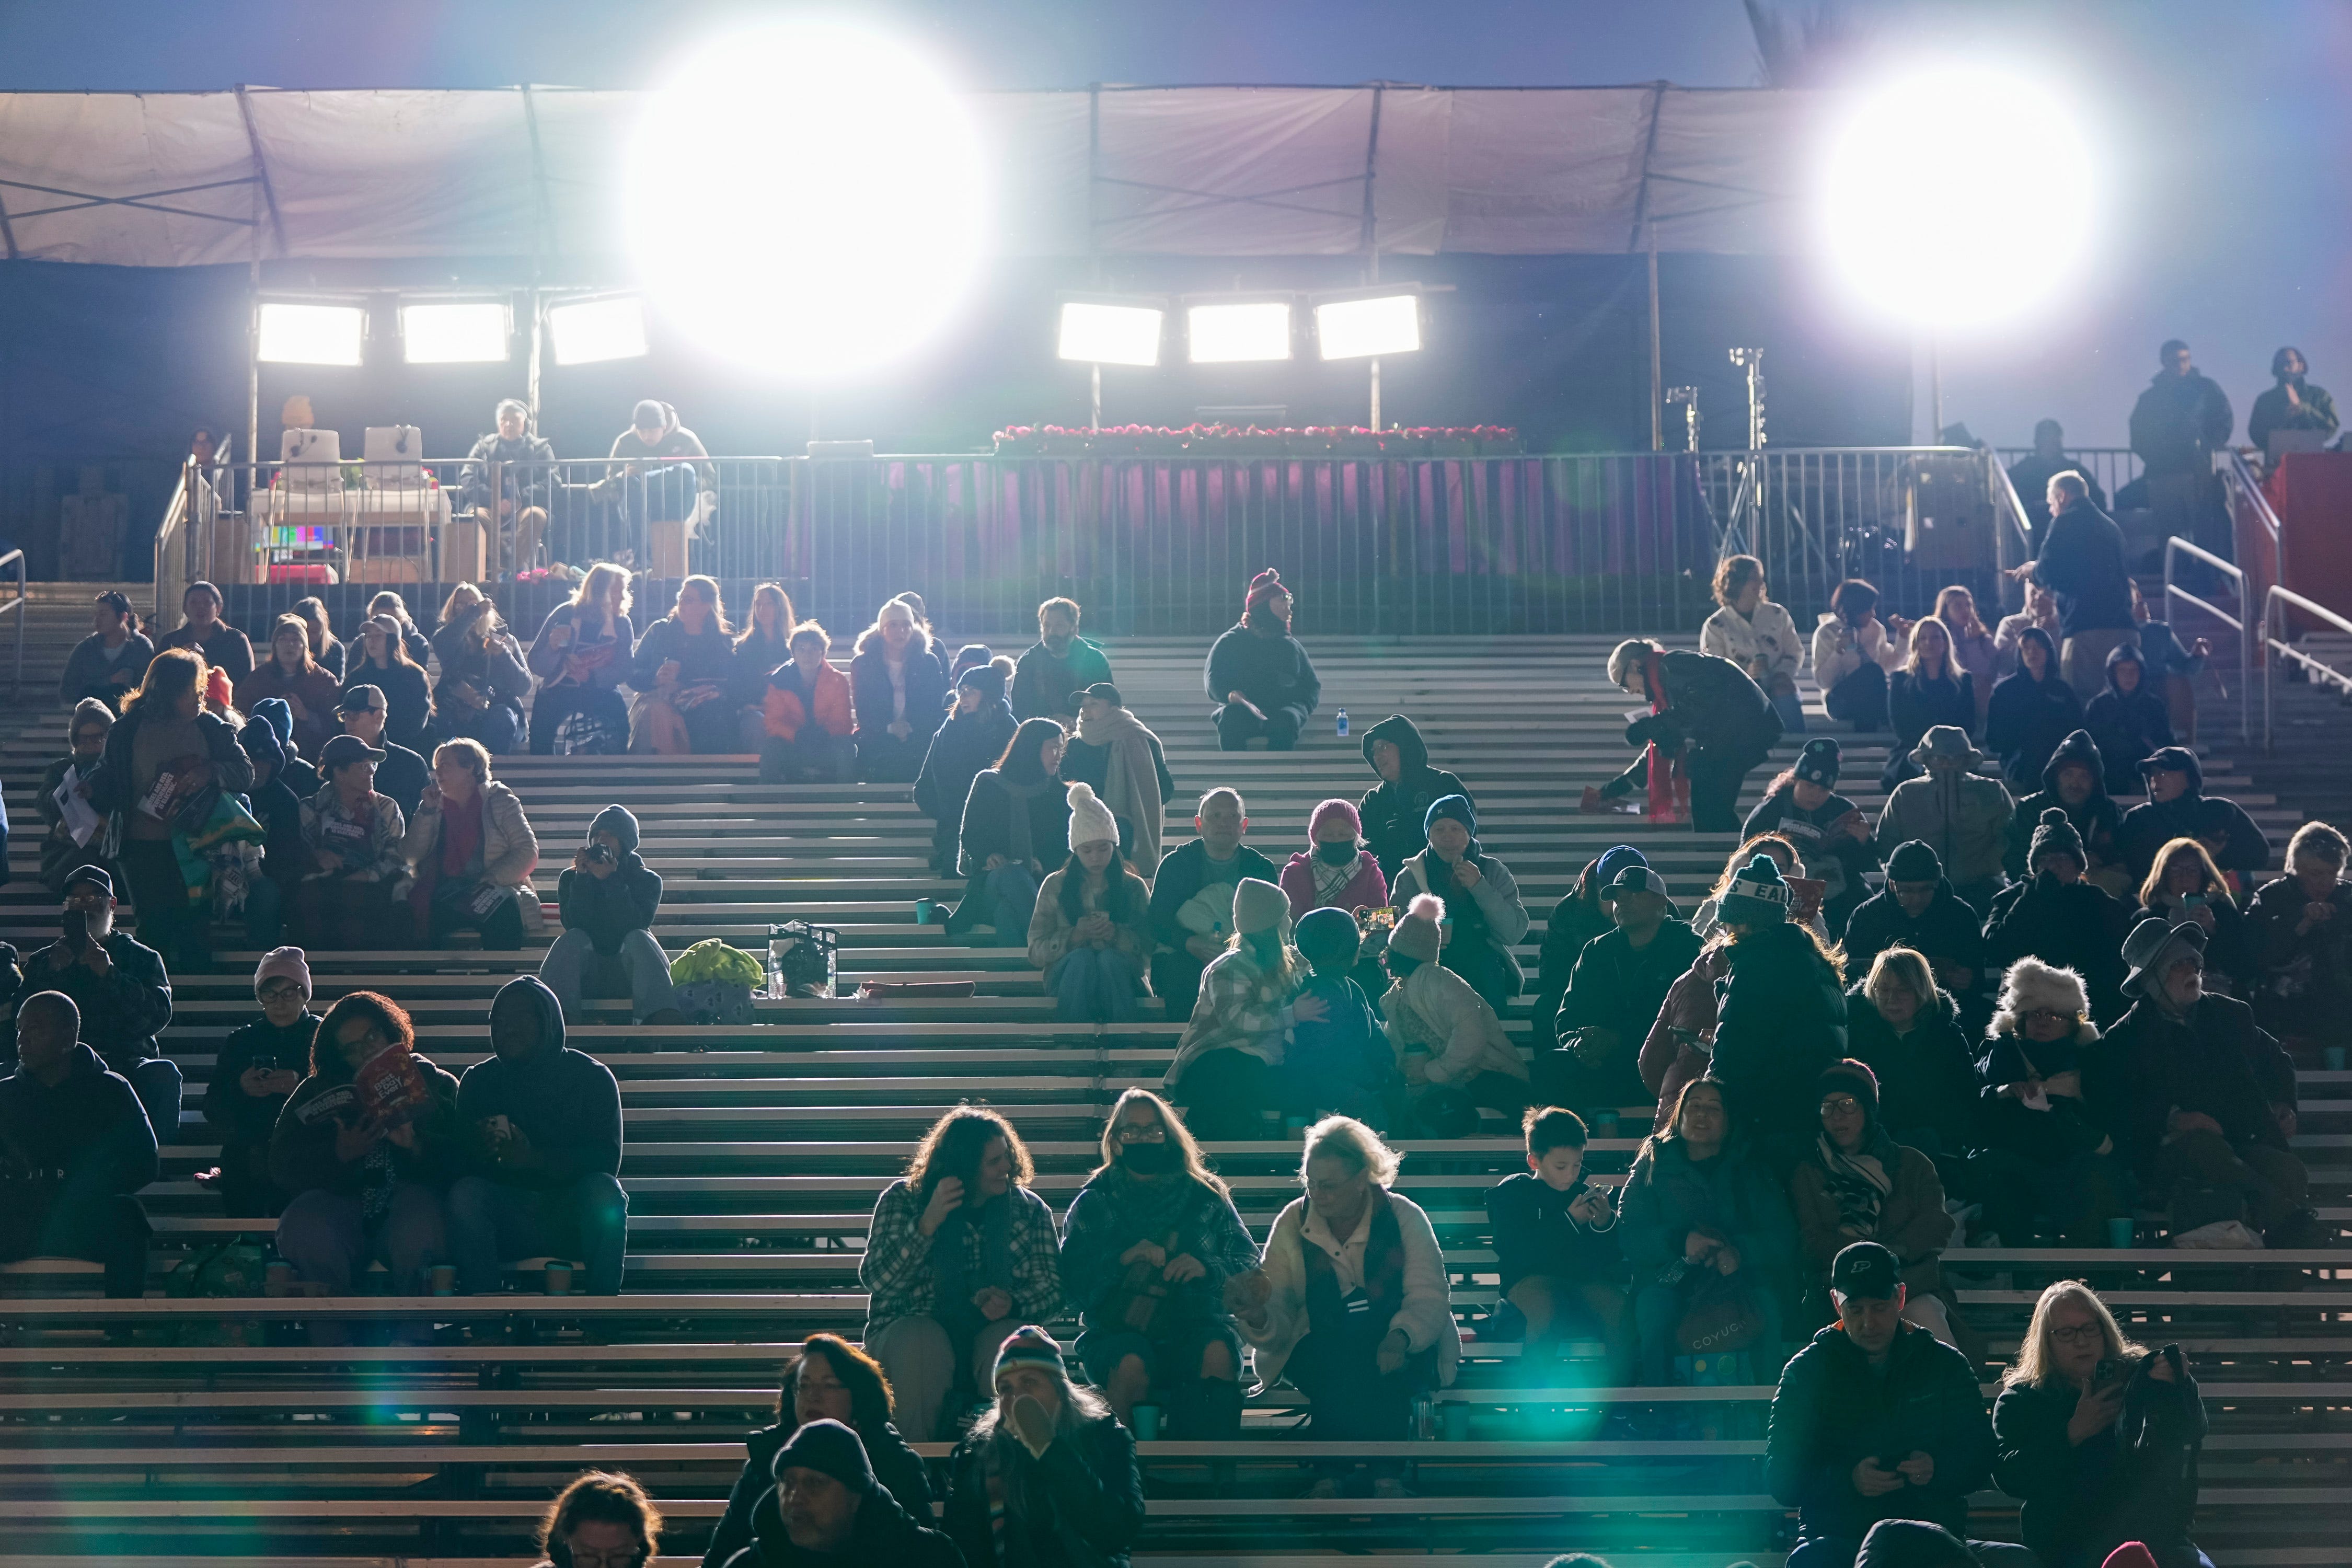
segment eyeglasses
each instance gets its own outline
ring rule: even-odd
[[[1165,1142],[1167,1135],[1166,1128],[1156,1121],[1149,1124],[1122,1123],[1116,1129],[1115,1137],[1120,1142]]]
[[[2021,1017],[2024,1022],[2030,1024],[2041,1023],[2045,1024],[2074,1022],[2075,1014],[2049,1008],[2037,1008],[2027,1011]]]
[[[1832,1096],[1825,1098],[1821,1103],[1820,1110],[1822,1115],[1843,1115],[1859,1111],[1862,1108],[1859,1100],[1852,1096]]]
[[[257,999],[265,1003],[285,1000],[301,995],[300,985],[289,981],[278,981],[258,988],[257,992]]]
[[[572,1568],[635,1568],[644,1558],[644,1548],[617,1548],[608,1552],[573,1547],[569,1550],[568,1556]]]
[[[2095,1342],[2104,1342],[2103,1325],[2095,1321],[2070,1326],[2053,1326],[2048,1332],[2053,1342],[2069,1345]]]

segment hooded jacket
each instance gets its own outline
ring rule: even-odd
[[[2002,868],[2012,879],[2025,878],[2032,837],[2043,812],[2053,806],[2065,810],[2070,824],[2082,838],[2094,865],[2113,862],[2119,858],[2117,840],[2124,815],[2108,793],[2106,768],[2099,748],[2088,731],[2076,727],[2061,739],[2037,774],[2042,788],[2019,801],[2009,828]],[[2084,766],[2092,779],[2092,792],[2080,805],[2069,805],[2061,794],[2058,776],[2069,765]],[[2071,691],[2063,680],[2042,683],[2063,687]]]
[[[780,1535],[782,1527],[772,1476],[774,1458],[800,1427],[788,1410],[785,1420],[751,1432],[744,1440],[748,1457],[730,1492],[725,1513],[713,1531],[702,1562],[706,1568],[721,1568],[751,1545],[755,1534],[764,1540]],[[878,1434],[857,1431],[878,1485],[909,1518],[930,1519],[932,1497],[925,1465],[892,1423],[884,1422]],[[871,1545],[892,1546],[887,1531]],[[765,1560],[755,1555],[746,1568],[763,1568]],[[919,1565],[927,1560],[912,1555],[904,1560]],[[898,1561],[886,1557],[857,1561]]]
[[[950,712],[933,737],[913,789],[917,807],[937,822],[960,824],[974,777],[995,765],[1017,731],[1017,720],[1005,700],[1001,696],[984,702],[971,713]]]
[[[1760,688],[1739,667],[1727,660],[1676,648],[1659,658],[1664,685],[1663,710],[1634,721],[1626,731],[1629,743],[1643,746],[1654,742],[1663,755],[1675,756],[1687,748],[1728,758],[1760,760],[1780,739],[1783,723]],[[1603,795],[1613,799],[1647,785],[1648,756],[1644,750],[1626,771],[1601,789]]]
[[[2201,766],[2194,752],[2182,751],[2189,787],[2169,802],[2143,801],[2126,813],[2117,832],[2117,844],[2135,883],[2144,879],[2162,846],[2175,837],[2200,837],[2201,816],[2206,809]],[[2250,880],[2269,867],[2272,850],[2266,834],[2242,809],[2224,797],[2214,796],[2230,820],[2226,847],[2213,857],[2221,868]],[[2137,773],[2141,759],[2134,759],[2132,772]]]
[[[1836,1323],[1822,1329],[1784,1370],[1771,1404],[1765,1463],[1765,1485],[1776,1499],[1801,1510],[1800,1537],[1858,1540],[1880,1519],[1924,1519],[1965,1536],[1969,1495],[1987,1482],[1993,1455],[1993,1433],[1973,1369],[1965,1356],[1906,1321],[1899,1324],[1882,1373],[1874,1374],[1866,1354]],[[1927,1452],[1936,1463],[1927,1486],[1907,1485],[1879,1499],[1864,1498],[1853,1485],[1853,1472],[1862,1459],[1913,1452]]]
[[[2097,745],[2108,773],[2127,777],[2142,759],[2175,742],[2167,707],[2160,691],[2147,676],[2145,661],[2137,647],[2126,643],[2111,649],[2105,663],[2105,689],[2093,698],[2084,707],[2084,726]],[[2128,663],[2140,671],[2135,689],[2126,693],[2116,678],[2120,668]]]
[[[520,437],[509,441],[494,429],[479,437],[470,452],[459,479],[457,504],[463,511],[488,505],[493,498],[491,465],[499,464],[499,489],[519,507],[545,507],[555,472],[556,455],[549,440],[528,431]]]
[[[585,931],[598,953],[609,957],[618,952],[623,940],[631,931],[649,929],[660,906],[663,884],[660,876],[647,868],[637,852],[639,835],[637,821],[625,807],[614,804],[603,809],[591,823],[589,838],[601,829],[615,835],[623,851],[618,866],[609,877],[599,879],[568,866],[558,880],[558,900],[562,927]]]
[[[2029,953],[2053,965],[2074,969],[2086,982],[2094,1020],[2107,1026],[2122,1015],[2128,1002],[2119,988],[2127,971],[2121,958],[2121,946],[2133,923],[2134,909],[2085,879],[2062,885],[2053,876],[2037,870],[2027,879],[2013,883],[1995,896],[1986,928],[1988,969],[1998,973]]]
[[[711,1568],[797,1568],[801,1563],[821,1568],[844,1563],[908,1568],[964,1568],[964,1558],[947,1535],[928,1526],[929,1501],[927,1487],[913,1505],[902,1504],[882,1466],[898,1456],[867,1449],[880,1484],[863,1498],[845,1552],[819,1557],[793,1546],[786,1531],[768,1468],[790,1434],[780,1426],[754,1433],[749,1444],[752,1458],[737,1487],[740,1495],[747,1481],[757,1480],[757,1493],[744,1503],[740,1522],[733,1498],[703,1562]],[[887,1437],[921,1475],[920,1463],[892,1429]],[[761,1461],[761,1439],[772,1432],[784,1434],[765,1446],[768,1459]],[[905,1479],[903,1467],[891,1466]]]
[[[352,1075],[334,1042],[320,1038],[314,1030],[310,1071],[281,1110],[269,1142],[269,1173],[278,1187],[289,1196],[315,1189],[352,1195],[363,1185],[365,1160],[340,1161],[334,1148],[340,1126],[355,1125],[366,1116]],[[463,1171],[457,1115],[458,1080],[420,1053],[413,1058],[432,1099],[414,1114],[417,1147],[413,1150],[384,1142],[397,1179],[443,1189]]]
[[[1889,946],[1906,946],[1920,952],[1937,967],[1954,966],[1973,971],[1971,989],[1983,984],[1985,974],[1984,941],[1976,912],[1958,897],[1948,878],[1940,879],[1933,900],[1916,919],[1906,913],[1892,889],[1883,889],[1857,908],[1848,925],[1843,945],[1851,973],[1865,977],[1876,957]]]
[[[2049,654],[2044,679],[2037,680],[2022,667],[1995,684],[1990,697],[1984,736],[1986,748],[2000,758],[2012,789],[2030,789],[2036,779],[2046,779],[2045,763],[2083,722],[2081,698],[2059,672],[2060,660],[2050,636],[2037,626],[2027,626],[2018,640],[2037,640]]]
[[[702,489],[715,488],[717,476],[715,465],[708,461],[707,450],[694,432],[683,426],[673,405],[662,403],[664,425],[656,438],[649,444],[638,436],[633,425],[615,437],[608,455],[609,459],[646,463],[653,459],[706,459],[693,464]],[[601,492],[617,487],[625,481],[625,475],[618,469],[591,488]]]
[[[2095,1025],[2081,1023],[2071,1039],[2044,1043],[2026,1039],[2017,1033],[2018,1021],[2005,1014],[1995,1017],[1994,1029],[1975,1068],[1979,1082],[1978,1136],[1981,1147],[2013,1153],[2046,1169],[2065,1165],[2078,1155],[2098,1152],[2110,1135],[2094,1115],[2084,1096],[2084,1065],[2101,1037]],[[2033,1005],[2074,1006],[2070,985],[2044,992],[2037,978],[2035,989],[2020,999]],[[2038,1079],[2043,1083],[2046,1109],[2036,1109],[2001,1089]]]
[[[1932,771],[1897,785],[1882,814],[1878,835],[1882,842],[1899,844],[1918,838],[1934,848],[1956,888],[2000,882],[2007,831],[2016,811],[2008,789],[1998,780],[1968,771],[1946,777]]]
[[[1847,1055],[1847,1015],[1842,982],[1806,928],[1785,922],[1759,927],[1727,946],[1727,974],[1717,984],[1718,1013],[1711,1073],[1723,1082],[1734,1122],[1760,1140],[1787,1141],[1819,1119],[1813,1087],[1821,1071]]]
[[[622,1163],[623,1125],[618,1084],[610,1069],[594,1058],[566,1047],[562,1010],[552,993],[533,975],[510,980],[495,996],[491,1010],[495,1048],[498,1005],[512,993],[526,998],[538,1012],[542,1039],[535,1050],[519,1059],[493,1055],[471,1066],[457,1085],[457,1108],[459,1125],[469,1130],[487,1118],[504,1114],[540,1158],[529,1170],[501,1164],[486,1152],[476,1152],[472,1171],[501,1184],[537,1189],[560,1188],[593,1173],[618,1177]]]
[[[1074,636],[1068,648],[1058,656],[1041,640],[1024,651],[1017,660],[1009,696],[1010,706],[1017,721],[1039,717],[1075,716],[1070,695],[1094,684],[1113,682],[1111,666],[1098,645],[1085,637]]]
[[[1456,774],[1429,765],[1427,747],[1411,718],[1396,713],[1372,726],[1363,734],[1360,748],[1368,766],[1372,765],[1375,747],[1384,740],[1399,748],[1399,776],[1394,782],[1384,780],[1362,796],[1359,808],[1366,847],[1375,856],[1383,878],[1392,881],[1405,860],[1426,847],[1425,820],[1429,806],[1447,795],[1457,795],[1476,803]]]
[[[2179,1018],[2145,994],[2087,1055],[2084,1088],[2092,1111],[2115,1137],[2118,1151],[2144,1181],[2154,1182],[2173,1110],[2203,1113],[2215,1121],[2234,1150],[2260,1146],[2285,1152],[2288,1143],[2269,1109],[2273,1102],[2294,1105],[2297,1088],[2292,1059],[2273,1037],[2258,1027],[2246,1003],[2208,994]]]
[[[1217,711],[1226,704],[1228,694],[1237,689],[1270,717],[1286,710],[1302,728],[1319,702],[1320,681],[1304,646],[1290,634],[1265,635],[1245,625],[1236,625],[1220,635],[1213,646],[1204,670],[1204,689]]]
[[[1865,982],[1858,981],[1847,993],[1850,1054],[1871,1068],[1879,1084],[1879,1120],[1899,1142],[1913,1142],[1922,1131],[1933,1134],[1936,1153],[1959,1157],[1971,1146],[1977,1080],[1975,1067],[1955,1001],[1944,993],[1922,1001],[1910,1033],[1899,1036],[1865,994]]]
[[[66,1078],[52,1089],[21,1068],[0,1081],[0,1161],[25,1174],[46,1173],[49,1194],[59,1205],[134,1193],[158,1177],[158,1140],[127,1079],[109,1070],[88,1044],[78,1044],[70,1054]]]
[[[274,730],[268,722],[249,721],[238,733],[239,743],[254,763],[255,780],[247,792],[250,812],[265,829],[263,871],[289,893],[309,869],[308,855],[301,831],[301,801],[286,782],[287,759]],[[261,773],[266,764],[269,771],[266,780]]]

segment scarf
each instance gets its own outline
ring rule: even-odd
[[[1134,847],[1129,859],[1147,879],[1156,871],[1160,857],[1164,805],[1151,749],[1151,732],[1124,707],[1116,707],[1096,719],[1080,714],[1076,731],[1081,742],[1108,752],[1102,798],[1117,819],[1132,826]]]
[[[434,891],[441,880],[460,879],[470,873],[478,878],[482,866],[484,794],[479,788],[463,807],[445,796],[442,803],[440,839],[437,852],[419,862],[407,900],[420,921],[428,918]]]
[[[1066,788],[1058,780],[1050,776],[1034,784],[1020,784],[1010,782],[1000,770],[993,777],[1009,798],[1006,859],[1009,863],[1025,868],[1035,858],[1034,847],[1029,803],[1041,796],[1048,787]]]
[[[1334,901],[1357,875],[1362,858],[1360,852],[1354,858],[1337,865],[1327,862],[1318,855],[1311,856],[1310,862],[1314,878],[1316,908],[1335,907]]]
[[[1646,755],[1647,816],[1654,823],[1676,821],[1678,806],[1686,816],[1689,784],[1679,753],[1671,759],[1664,757],[1654,740],[1648,744]],[[1661,651],[1653,651],[1645,657],[1645,677],[1648,689],[1655,694],[1651,700],[1652,714],[1664,714],[1669,707]]]
[[[1454,879],[1453,867],[1427,847],[1412,858],[1425,889],[1438,895],[1444,903],[1446,915],[1454,923],[1455,942],[1474,939],[1483,942],[1491,941],[1488,922],[1473,892],[1458,886]],[[1475,837],[1465,848],[1463,860],[1476,867],[1484,876],[1488,870]]]
[[[1840,1149],[1825,1131],[1817,1135],[1817,1151],[1837,1205],[1840,1233],[1854,1239],[1869,1239],[1876,1235],[1884,1200],[1892,1194],[1895,1180],[1888,1171],[1895,1148],[1881,1129],[1871,1127],[1859,1152],[1851,1155]]]
[[[1190,1223],[1199,1185],[1181,1167],[1149,1182],[1137,1180],[1121,1165],[1114,1163],[1106,1178],[1124,1224],[1123,1228],[1137,1237],[1158,1237],[1175,1230],[1183,1242],[1189,1243],[1193,1226]],[[1191,1250],[1190,1246],[1179,1245],[1178,1251]]]

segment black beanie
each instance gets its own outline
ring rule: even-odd
[[[823,1417],[802,1426],[778,1452],[772,1465],[772,1479],[780,1479],[786,1468],[802,1468],[830,1476],[853,1492],[865,1493],[874,1490],[877,1481],[862,1441],[855,1430],[836,1420]]]
[[[1922,840],[1913,839],[1898,847],[1886,863],[1886,879],[1891,882],[1940,881],[1944,874],[1942,864],[1931,847]]]
[[[1805,743],[1792,771],[1795,779],[1818,784],[1825,788],[1834,788],[1839,780],[1842,760],[1841,749],[1837,741],[1829,737],[1815,737]]]
[[[2087,859],[2084,841],[2063,807],[2053,805],[2044,809],[2032,836],[2027,864],[2028,875],[2038,872],[2044,854],[2055,852],[2070,855],[2081,868],[2087,869]]]

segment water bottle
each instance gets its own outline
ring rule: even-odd
[[[1347,738],[1349,732],[1349,723],[1347,710],[1343,707],[1337,711],[1336,719],[1337,733],[1339,738]]]

